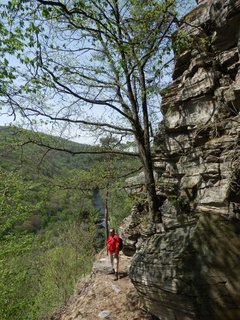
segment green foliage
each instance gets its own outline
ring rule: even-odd
[[[67,221],[62,226],[62,232],[56,238],[56,234],[52,239],[51,231],[44,243],[47,245],[49,249],[43,251],[39,258],[39,263],[42,276],[39,285],[39,293],[36,300],[34,309],[38,311],[37,319],[41,319],[51,314],[54,310],[58,310],[62,305],[66,303],[69,297],[72,293],[75,285],[80,275],[84,275],[90,272],[94,254],[94,238],[96,230],[94,224],[90,223],[71,222]]]
[[[189,199],[185,196],[181,195],[183,196],[176,196],[171,198],[171,202],[177,211],[177,213],[182,214],[180,213],[185,213],[185,214],[190,212],[190,204]]]
[[[29,132],[15,128],[0,128],[0,148],[1,152],[0,179],[0,313],[1,320],[28,320],[45,319],[62,306],[73,292],[75,285],[79,278],[90,272],[95,252],[104,245],[104,230],[97,227],[96,222],[99,212],[93,205],[93,189],[98,188],[104,203],[106,195],[105,188],[111,190],[108,194],[109,210],[112,224],[117,227],[123,218],[129,213],[131,205],[124,190],[124,176],[130,171],[134,170],[139,163],[119,156],[99,155],[95,160],[88,156],[73,156],[53,151],[42,157],[46,152],[44,148],[36,145],[24,144],[28,139],[45,142],[54,141],[55,145],[67,145],[66,141],[42,135],[36,136]],[[76,149],[89,147],[70,143],[71,147]]]
[[[31,265],[30,254],[33,241],[33,237],[28,235],[19,236],[11,237],[0,242],[1,246],[0,273],[0,312],[2,320],[13,319],[25,319],[26,311],[30,308],[33,301],[31,289],[31,279],[28,271]]]
[[[193,36],[191,35],[186,31],[179,29],[175,34],[173,40],[173,48],[175,52],[176,55],[179,54],[185,50],[190,49],[193,42]]]
[[[121,224],[124,218],[128,216],[130,213],[134,203],[134,200],[129,197],[126,195],[126,191],[123,189],[119,189],[115,190],[111,190],[110,194],[109,195],[109,210],[112,214],[110,216],[110,222],[111,226],[115,228],[117,230],[118,228]]]

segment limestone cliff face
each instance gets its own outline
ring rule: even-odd
[[[240,48],[240,0],[210,0],[199,2],[198,7],[188,14],[187,21],[180,29],[183,35],[189,35],[193,40],[188,47],[176,56],[173,83],[165,90],[161,108],[164,117],[155,140],[156,153],[155,168],[158,178],[158,189],[165,226],[165,233],[158,229],[158,225],[148,227],[146,217],[141,209],[141,218],[139,222],[135,211],[126,229],[130,251],[138,244],[129,273],[133,283],[141,295],[148,310],[162,320],[198,319],[235,320],[240,319],[240,273],[238,269],[240,262],[240,223],[239,219],[240,199]]]

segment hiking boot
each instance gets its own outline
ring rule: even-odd
[[[115,270],[113,269],[112,269],[109,274],[115,274]]]
[[[117,273],[116,271],[114,280],[117,281],[118,279],[118,271]]]

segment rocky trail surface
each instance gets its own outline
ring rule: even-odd
[[[152,318],[143,308],[139,298],[133,286],[128,277],[128,271],[130,264],[131,258],[127,257],[120,253],[120,262],[119,273],[120,279],[117,281],[114,280],[114,275],[108,273],[111,271],[109,258],[104,250],[99,254],[93,266],[92,273],[88,276],[82,279],[78,284],[75,293],[61,312],[52,316],[51,320],[91,320],[100,319],[123,320],[151,320]]]

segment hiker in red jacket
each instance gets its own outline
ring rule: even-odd
[[[107,249],[110,255],[110,260],[112,268],[111,274],[115,274],[115,280],[118,280],[119,261],[120,242],[120,238],[118,234],[115,234],[115,231],[112,227],[109,232],[109,235],[106,242],[107,242]]]

